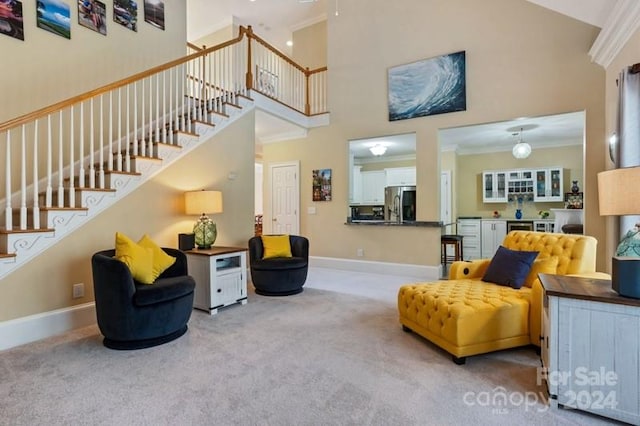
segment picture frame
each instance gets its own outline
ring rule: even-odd
[[[388,72],[388,99],[389,121],[393,121],[466,110],[466,51],[460,51],[454,53],[426,59],[390,68]]]
[[[153,26],[162,30],[165,30],[165,19],[164,0],[144,0],[144,17],[145,21]]]
[[[312,201],[331,201],[332,197],[331,169],[319,169],[313,170],[312,197]]]
[[[0,25],[0,33],[20,40],[24,41],[24,28],[23,21],[22,2],[20,1],[15,0],[7,2],[0,2]]]
[[[583,192],[578,192],[576,193],[570,192],[565,194],[564,198],[565,204],[565,209],[583,209]]]
[[[113,21],[137,33],[138,2],[131,0],[114,0],[113,7]]]
[[[61,0],[35,0],[36,4],[36,15],[37,27],[70,40],[71,36],[71,19],[70,6]]]
[[[106,21],[106,4],[98,0],[80,0],[78,3],[78,24],[106,36],[107,32]]]

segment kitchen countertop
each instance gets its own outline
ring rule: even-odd
[[[440,228],[444,225],[441,221],[407,221],[400,223],[381,220],[352,220],[351,218],[347,218],[345,225],[358,226],[387,226],[410,227],[435,227]]]
[[[508,217],[504,217],[502,216],[497,218],[491,217],[459,217],[458,220],[468,219],[483,220],[501,220],[513,222],[521,222],[542,221],[553,222],[555,218],[548,217],[544,219],[537,217],[527,217],[519,219]]]

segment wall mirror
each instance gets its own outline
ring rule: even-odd
[[[382,220],[380,213],[384,204],[384,187],[402,185],[415,186],[416,150],[416,133],[407,133],[403,134],[349,140],[349,205],[363,217]]]
[[[544,116],[523,118],[507,121],[443,129],[439,130],[441,181],[441,218],[446,223],[453,222],[459,217],[475,217],[490,218],[496,210],[504,219],[513,219],[517,204],[517,196],[505,202],[483,202],[483,170],[531,170],[560,167],[563,171],[561,192],[571,192],[572,181],[577,181],[581,192],[584,191],[584,161],[585,111]],[[559,201],[536,201],[526,193],[524,197],[523,218],[530,219],[539,217],[538,211],[564,207],[564,197]],[[530,146],[532,152],[525,158],[516,158],[513,146],[522,141]]]

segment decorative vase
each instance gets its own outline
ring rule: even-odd
[[[520,209],[516,209],[515,214],[515,218],[519,220],[520,219],[522,218],[522,210]]]
[[[575,194],[579,193],[580,190],[578,186],[578,182],[579,181],[576,180],[572,181],[572,185],[573,184],[571,188],[572,193]]]

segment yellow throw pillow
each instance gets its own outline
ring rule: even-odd
[[[524,286],[528,287],[532,287],[534,282],[538,279],[538,274],[542,273],[551,274],[555,274],[557,270],[558,261],[558,257],[554,256],[541,259],[536,259],[533,263],[531,267],[530,271],[525,280]]]
[[[263,235],[261,237],[264,250],[263,255],[263,259],[281,257],[292,257],[292,254],[290,244],[289,235]]]
[[[138,241],[138,245],[152,250],[153,255],[152,274],[153,282],[167,269],[175,263],[176,259],[175,257],[169,255],[159,246],[146,234]]]
[[[115,258],[123,262],[128,266],[133,278],[137,281],[144,284],[151,284],[154,282],[153,275],[153,253],[151,249],[143,247],[139,245],[125,235],[117,232],[115,246]]]

